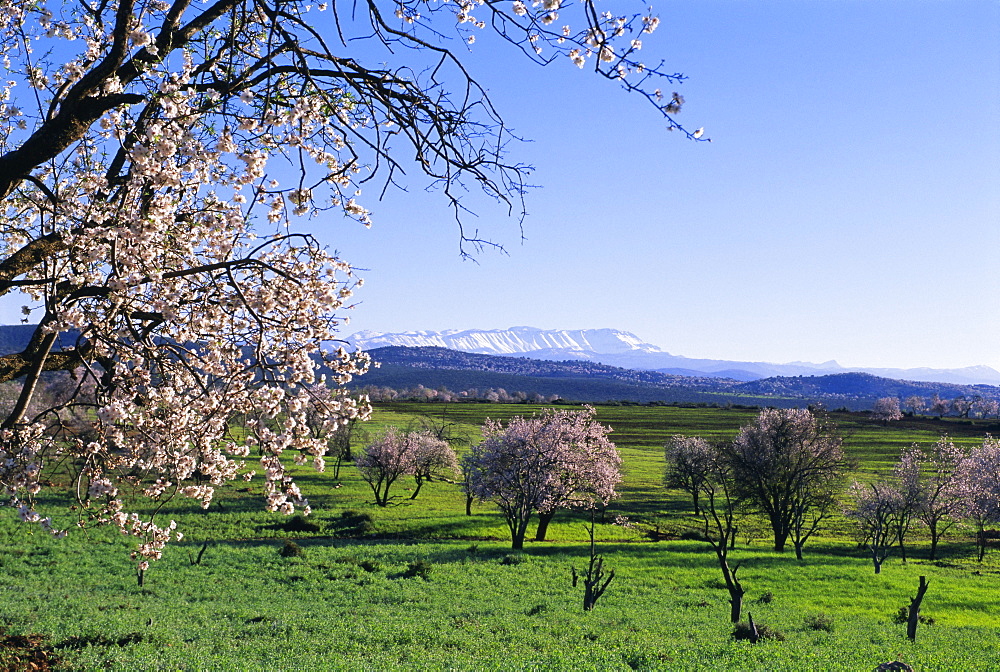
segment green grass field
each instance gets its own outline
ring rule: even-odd
[[[551,526],[548,542],[527,542],[524,554],[511,554],[506,525],[488,504],[475,504],[472,517],[464,515],[464,498],[455,483],[433,481],[411,502],[412,480],[399,481],[395,506],[370,506],[371,493],[350,465],[339,476],[299,470],[299,482],[314,507],[315,533],[283,530],[289,519],[263,511],[259,483],[221,493],[209,511],[179,505],[161,513],[177,520],[187,539],[171,546],[138,587],[127,541],[103,529],[55,541],[14,522],[10,511],[0,522],[0,621],[6,638],[0,648],[0,669],[47,669],[26,666],[32,655],[57,669],[178,670],[494,669],[499,670],[870,670],[883,661],[903,660],[918,670],[999,670],[1000,553],[993,549],[984,564],[976,563],[968,530],[957,530],[944,541],[942,562],[922,560],[926,540],[916,535],[909,564],[891,558],[878,577],[838,520],[807,546],[804,561],[768,550],[767,532],[748,522],[730,562],[739,562],[747,594],[745,612],[783,633],[785,640],[751,644],[731,640],[726,592],[712,550],[701,541],[650,541],[644,532],[654,527],[676,534],[693,525],[682,497],[662,489],[662,444],[675,433],[727,438],[755,416],[755,411],[660,407],[600,407],[599,420],[611,425],[626,466],[621,498],[611,504],[606,516],[625,515],[644,524],[640,531],[598,524],[598,549],[617,576],[593,612],[582,612],[582,588],[571,587],[570,568],[584,569],[587,559],[585,515],[560,513]],[[957,441],[975,443],[994,428],[967,423],[924,420],[880,426],[854,416],[838,416],[861,479],[889,468],[903,446],[935,442],[943,425]],[[483,417],[503,418],[536,410],[529,406],[400,404],[382,407],[364,431],[371,435],[386,425],[415,426],[423,414],[444,414],[455,435],[475,442]],[[893,617],[915,592],[918,574],[931,579],[923,610],[935,623],[921,625],[914,644]],[[303,554],[284,558],[280,552],[287,539],[298,542]],[[806,623],[823,613],[831,631],[813,629]],[[371,518],[370,527],[350,528],[363,514]]]

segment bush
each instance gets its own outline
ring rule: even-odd
[[[894,616],[893,621],[899,624],[903,624],[908,622],[909,612],[908,606],[901,606]],[[919,623],[927,625],[934,625],[936,621],[932,616],[921,615],[917,618]]]
[[[304,553],[303,549],[296,543],[290,540],[286,540],[284,546],[279,550],[279,554],[285,558],[302,556]]]
[[[773,601],[774,597],[773,593],[771,591],[767,591],[758,598],[757,602],[761,604],[769,604]]]
[[[499,564],[504,565],[518,565],[526,562],[527,558],[522,554],[507,554],[499,560]]]
[[[418,577],[428,581],[433,566],[428,562],[424,560],[416,560],[416,561],[409,563],[407,569],[402,575],[406,578],[414,578]]]
[[[784,641],[785,637],[780,631],[762,623],[755,623],[758,641],[765,640]],[[739,641],[748,641],[752,640],[752,631],[749,622],[740,622],[734,628],[732,635],[733,639]]]
[[[815,615],[807,616],[804,621],[806,628],[818,631],[832,632],[834,629],[834,621],[833,617],[829,616],[824,613],[820,613]]]

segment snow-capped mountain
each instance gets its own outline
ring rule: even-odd
[[[613,354],[632,352],[647,353],[663,353],[659,347],[642,342],[637,336],[628,332],[611,329],[562,330],[543,330],[530,327],[514,327],[506,330],[449,330],[441,332],[422,331],[393,334],[368,331],[357,332],[347,339],[351,344],[366,350],[387,346],[440,347],[479,354],[528,356],[538,359],[536,353],[565,352],[586,355],[594,353]],[[561,359],[572,358],[566,354],[562,354]]]
[[[986,366],[975,366],[956,369],[899,369],[843,367],[835,361],[821,363],[795,362],[782,364],[689,358],[671,354],[629,332],[613,329],[545,330],[529,327],[514,327],[502,330],[459,330],[388,333],[368,331],[357,332],[346,339],[353,346],[366,350],[387,346],[440,347],[471,353],[528,357],[534,359],[559,361],[575,359],[640,370],[655,370],[670,374],[724,377],[747,381],[776,376],[817,376],[837,373],[860,372],[896,379],[943,383],[1000,385],[1000,372]]]

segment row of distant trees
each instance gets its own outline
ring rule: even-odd
[[[536,392],[509,391],[501,387],[493,388],[469,388],[455,392],[445,387],[431,388],[418,384],[408,388],[394,388],[386,386],[365,386],[357,389],[357,393],[366,395],[373,401],[426,401],[445,402],[468,401],[483,401],[495,403],[552,403],[560,399],[559,395],[543,395]]]
[[[904,408],[914,415],[926,413],[940,417],[951,415],[966,418],[977,416],[981,418],[1000,417],[1000,403],[997,399],[978,395],[969,396],[960,395],[952,399],[942,398],[937,393],[929,397],[914,395],[907,396],[902,402],[896,397],[886,397],[878,399],[875,403],[873,412],[877,418],[887,421],[900,419]]]
[[[418,384],[411,387],[395,388],[387,386],[367,386],[356,389],[357,393],[366,395],[373,401],[379,402],[392,401],[428,401],[437,402],[482,401],[497,403],[552,403],[561,399],[559,395],[543,395],[536,392],[512,391],[499,387],[475,388],[453,391],[444,386],[431,388]],[[960,417],[1000,418],[1000,400],[979,395],[968,396],[962,395],[949,399],[936,394],[929,397],[910,395],[901,400],[899,397],[885,397],[875,400],[872,411],[875,418],[884,421],[901,420],[905,411],[914,415],[929,414],[941,417],[948,415]]]

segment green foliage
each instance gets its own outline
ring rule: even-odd
[[[286,540],[283,546],[279,551],[280,556],[286,558],[299,557],[303,555],[304,553],[303,549],[296,543],[290,540]]]
[[[403,573],[403,577],[408,578],[420,578],[428,581],[433,569],[432,564],[424,560],[416,560],[407,564],[407,569]]]
[[[834,618],[822,612],[807,616],[804,620],[804,624],[807,629],[817,631],[834,632]]]
[[[782,632],[766,624],[760,623],[755,623],[756,635],[758,641],[766,640],[785,641],[785,637]],[[739,622],[734,628],[732,634],[733,639],[739,641],[752,641],[753,637],[753,630],[748,622]]]

